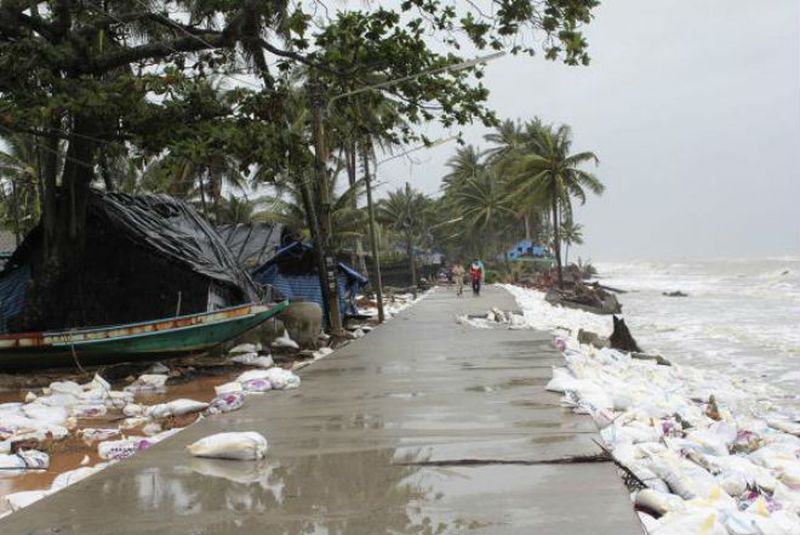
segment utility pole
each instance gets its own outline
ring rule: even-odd
[[[407,244],[407,252],[409,257],[412,291],[414,298],[417,299],[417,291],[416,270],[414,253],[413,248],[413,226],[412,205],[412,193],[410,183],[406,182],[405,186],[407,206],[405,219],[402,225],[406,228]]]
[[[369,167],[369,159],[372,152],[371,147],[371,143],[368,141],[362,145],[362,157],[364,164],[365,185],[366,189],[369,225],[371,253],[373,258],[374,276],[379,324],[383,323],[385,318],[383,303],[383,293],[381,275],[380,260],[377,241],[374,206],[372,196],[371,178]]]
[[[319,83],[314,80],[309,89],[310,105],[312,110],[313,128],[313,134],[315,149],[315,168],[319,194],[320,210],[318,238],[314,240],[321,288],[327,307],[331,333],[336,336],[343,334],[342,323],[339,307],[337,280],[337,263],[331,248],[331,240],[332,228],[330,191],[326,167],[327,155],[325,144],[323,120],[323,100],[322,89]]]

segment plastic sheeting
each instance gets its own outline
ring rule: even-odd
[[[250,301],[257,301],[260,294],[258,288],[248,274],[241,268],[234,255],[214,228],[193,209],[188,205],[167,195],[157,194],[136,196],[120,193],[96,194],[92,195],[90,210],[105,217],[131,240],[153,249],[201,274],[217,281],[237,286]]]
[[[249,224],[221,225],[216,229],[240,264],[247,269],[254,269],[260,266],[275,255],[281,244],[281,235],[284,227],[280,224],[262,223]]]

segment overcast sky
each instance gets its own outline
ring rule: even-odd
[[[800,255],[800,2],[793,0],[605,0],[588,32],[592,56],[590,67],[570,67],[536,58],[503,58],[488,66],[486,82],[492,93],[489,104],[504,118],[529,118],[538,115],[549,122],[565,122],[573,126],[575,150],[594,150],[602,161],[596,172],[607,185],[607,193],[578,209],[576,219],[585,226],[586,245],[578,252],[597,260],[639,257]],[[383,191],[410,180],[415,187],[429,193],[437,193],[446,162],[456,148],[454,143],[416,154],[416,165],[400,158],[380,168],[380,179],[388,182]],[[466,142],[481,143],[486,131],[481,125],[463,129]]]

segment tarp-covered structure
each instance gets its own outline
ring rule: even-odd
[[[88,203],[85,249],[78,267],[63,275],[56,292],[46,296],[47,303],[33,321],[25,312],[31,276],[43,252],[43,233],[40,227],[35,228],[15,252],[0,276],[0,329],[5,331],[64,329],[86,326],[120,324],[200,312],[262,300],[264,292],[241,266],[218,233],[189,205],[166,195],[155,194],[136,196],[119,193],[92,192]]]
[[[285,229],[284,224],[260,222],[251,224],[234,224],[218,226],[216,229],[230,250],[236,257],[239,264],[248,270],[254,270],[261,266],[275,255],[276,251],[281,248],[283,233]]]
[[[252,273],[254,278],[258,283],[270,286],[284,297],[290,300],[312,301],[317,303],[326,311],[313,249],[311,245],[297,241],[293,241],[278,249],[273,256]],[[365,287],[369,279],[343,262],[339,262],[337,278],[340,314],[344,317],[358,314],[355,304],[356,295]]]

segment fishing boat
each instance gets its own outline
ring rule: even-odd
[[[93,364],[161,358],[203,353],[239,336],[278,314],[288,306],[288,301],[275,304],[249,304],[220,309],[214,311],[128,324],[61,331],[12,334],[0,336],[0,369],[26,368],[70,364]]]

